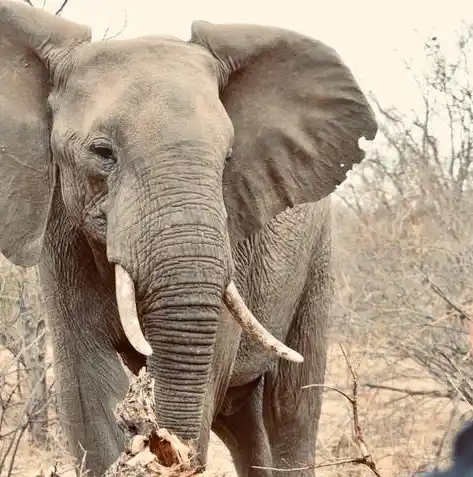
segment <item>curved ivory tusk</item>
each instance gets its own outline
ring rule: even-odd
[[[304,362],[303,357],[298,353],[285,345],[268,332],[258,321],[245,304],[243,299],[239,293],[233,281],[232,280],[224,292],[224,303],[235,319],[246,333],[260,343],[266,348],[275,352],[281,358],[298,363]]]
[[[152,355],[152,349],[150,345],[147,341],[142,332],[138,318],[136,306],[134,284],[129,274],[124,268],[117,264],[115,266],[116,294],[118,309],[121,323],[127,338],[134,348],[143,355],[148,356]]]

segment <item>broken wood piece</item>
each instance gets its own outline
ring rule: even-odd
[[[154,381],[143,367],[136,378],[132,378],[129,389],[122,402],[117,405],[115,411],[118,425],[123,429],[128,440],[126,448],[112,466],[107,471],[103,477],[186,477],[211,476],[198,466],[195,452],[175,435],[169,432],[164,428],[159,428],[154,411]]]

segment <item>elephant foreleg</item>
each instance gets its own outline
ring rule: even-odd
[[[122,434],[117,426],[112,412],[117,402],[126,390],[126,378],[114,352],[94,349],[96,344],[89,343],[85,349],[77,349],[72,343],[66,344],[62,338],[59,342],[55,337],[55,371],[58,408],[60,413],[59,418],[68,442],[69,451],[77,460],[77,464],[85,463],[85,467],[91,472],[90,476],[99,477],[116,458],[123,449],[124,442]],[[83,336],[77,339],[83,341]]]
[[[322,402],[322,387],[315,387],[307,389],[300,389],[307,384],[323,384],[325,375],[327,342],[327,329],[331,296],[331,287],[329,275],[329,255],[325,250],[321,250],[309,283],[305,291],[292,323],[292,327],[286,341],[287,345],[301,353],[305,358],[304,364],[299,365],[280,360],[277,369],[265,375],[264,406],[264,420],[271,448],[273,467],[280,469],[299,469],[294,475],[301,477],[308,477],[316,475],[314,470],[317,434]]]
[[[113,290],[97,271],[92,252],[83,236],[69,225],[68,221],[55,209],[50,222],[44,251],[40,266],[40,273],[47,310],[49,328],[53,343],[56,387],[60,421],[65,432],[70,453],[80,461],[86,452],[85,464],[93,477],[99,477],[116,458],[122,449],[123,437],[116,424],[113,411],[116,404],[126,391],[128,382],[115,350],[122,334],[113,299]]]

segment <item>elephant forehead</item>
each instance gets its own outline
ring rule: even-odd
[[[133,82],[170,82],[177,86],[199,76],[214,76],[216,72],[216,64],[211,55],[204,49],[192,44],[170,37],[151,36],[136,39],[107,42],[107,41],[86,44],[79,48],[74,59],[73,77],[79,84],[88,88],[94,83],[104,83],[104,74],[108,81],[121,78]]]
[[[160,124],[173,126],[173,122],[179,122],[179,130],[185,131],[184,120],[221,115],[218,98],[217,66],[212,56],[202,48],[173,38],[157,37],[146,37],[139,39],[97,43],[80,47],[74,59],[74,65],[63,90],[51,98],[52,109],[65,128],[75,130],[85,135],[94,130],[126,129],[127,134],[132,134],[132,125],[139,125],[141,131],[145,131],[148,122],[154,137]],[[200,123],[205,127],[204,121],[200,118]]]
[[[214,59],[205,49],[174,38],[158,37],[145,37],[140,39],[93,43],[79,48],[74,58],[74,65],[66,85],[66,91],[62,98],[83,103],[88,98],[99,100],[106,108],[107,102],[125,101],[142,104],[144,99],[149,100],[166,95],[166,100],[177,107],[197,93],[203,94],[207,91],[214,91],[216,87],[217,67]]]

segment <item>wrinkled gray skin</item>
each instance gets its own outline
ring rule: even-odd
[[[260,26],[193,23],[190,42],[154,36],[129,40],[91,43],[88,29],[21,4],[0,0],[0,247],[5,256],[17,265],[30,266],[39,263],[53,341],[61,417],[73,454],[81,456],[81,446],[88,450],[87,466],[99,476],[121,451],[124,439],[115,425],[112,409],[128,387],[118,354],[135,374],[145,362],[156,380],[156,412],[160,424],[198,447],[204,462],[211,427],[230,448],[240,476],[273,476],[272,470],[254,470],[251,466],[287,467],[313,465],[321,399],[320,389],[300,390],[303,385],[323,382],[326,358],[326,336],[330,299],[330,194],[345,178],[346,172],[365,155],[358,147],[358,138],[374,139],[377,128],[373,113],[351,74],[335,52],[322,43],[285,30]],[[223,304],[222,296],[231,279],[235,282],[249,308],[268,331],[304,356],[303,365],[282,361],[244,335]],[[113,264],[121,264],[134,280],[141,327],[154,352],[147,360],[128,343],[117,313]],[[302,471],[299,476],[313,475],[313,470]]]

